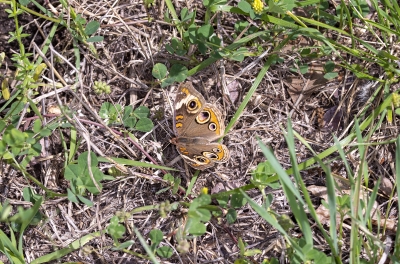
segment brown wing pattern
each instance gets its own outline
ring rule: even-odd
[[[177,137],[172,139],[171,142],[176,145],[178,151],[187,164],[196,169],[203,170],[212,166],[217,162],[226,162],[229,158],[229,151],[225,145],[218,143],[212,142],[223,136],[225,128],[221,113],[215,105],[206,103],[204,97],[194,88],[190,82],[180,84],[175,102],[175,111],[174,128]]]

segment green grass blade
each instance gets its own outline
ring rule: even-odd
[[[74,251],[82,249],[84,245],[91,241],[92,240],[101,236],[102,235],[101,231],[86,235],[81,238],[77,240],[76,240],[64,248],[60,250],[57,250],[49,254],[40,257],[32,261],[31,264],[34,264],[47,263],[50,261],[56,260],[61,258]]]
[[[13,263],[25,263],[23,254],[20,253],[17,248],[15,244],[15,240],[14,239],[14,244],[0,228],[0,252],[1,252],[6,255],[6,256],[10,261],[13,260]],[[11,237],[14,237],[14,233],[10,227],[10,233]]]
[[[285,28],[296,29],[300,28],[300,26],[285,20],[280,19],[273,16],[267,15],[265,15],[261,18],[265,21],[276,25],[281,26]]]
[[[228,50],[235,50],[253,39],[268,33],[265,31],[261,31],[247,36],[231,44],[224,49]],[[211,56],[199,64],[188,71],[187,75],[189,76],[193,75],[197,73],[203,69],[209,66],[218,60],[220,59],[214,56]]]
[[[311,19],[303,17],[297,17],[301,20],[307,23],[316,27],[323,28],[334,31],[345,36],[350,36],[350,34],[346,31],[340,29],[318,21]]]
[[[298,203],[300,203],[302,207],[305,204],[303,199],[299,191],[293,184],[293,183],[289,177],[289,176],[285,171],[280,165],[278,161],[271,151],[271,150],[266,147],[260,140],[259,142],[259,146],[264,155],[271,165],[279,177],[280,180],[293,195],[298,199]]]
[[[334,136],[334,144],[336,147],[340,156],[341,160],[343,161],[346,171],[347,174],[349,179],[350,184],[353,184],[354,182],[354,175],[352,170],[350,167],[350,165],[347,160],[343,149],[338,140],[336,136]]]
[[[36,214],[38,212],[43,200],[43,198],[41,197],[39,198],[38,198],[34,205],[34,206],[27,210],[25,212],[22,223],[21,222],[20,232],[23,233],[28,226],[29,226]]]
[[[327,178],[327,187],[328,201],[330,216],[330,236],[328,235],[320,221],[311,199],[310,195],[299,173],[298,172],[298,176],[295,176],[296,182],[302,191],[305,200],[308,206],[308,209],[310,214],[316,223],[322,234],[326,240],[331,249],[333,257],[337,260],[339,260],[339,252],[337,244],[336,221],[337,212],[336,211],[336,196],[334,182],[330,169],[318,156],[305,139],[300,136],[297,132],[293,131],[293,133],[299,141],[303,143],[314,155],[323,171],[324,171]],[[292,131],[292,127],[290,123],[288,126],[288,131]],[[289,135],[286,137],[294,137]],[[293,143],[293,147],[294,149],[294,141]],[[294,152],[294,158],[296,157]]]
[[[386,32],[387,34],[399,36],[400,34],[398,31],[392,30],[393,29],[386,27],[388,26],[383,25],[380,23],[378,23],[374,21],[368,20],[366,20],[364,21],[370,24],[383,32]]]
[[[397,197],[400,197],[400,187],[399,189],[400,183],[400,136],[398,136],[396,142],[396,148],[395,155],[396,159],[395,164],[395,173],[396,173],[395,177],[397,193]],[[400,259],[400,243],[397,242],[400,241],[400,221],[397,221],[396,237],[395,240],[396,241],[394,249],[394,256],[398,259]],[[397,203],[398,209],[399,212],[400,210],[400,203]]]
[[[117,163],[122,165],[126,165],[140,167],[150,168],[168,170],[177,170],[175,169],[163,166],[157,165],[150,163],[143,162],[127,159],[122,158],[118,158],[110,157],[110,159],[111,159]],[[99,162],[103,162],[110,163],[110,161],[103,157],[97,157],[97,158]]]
[[[328,166],[323,165],[323,170],[325,171],[328,199],[330,222],[329,230],[330,238],[329,240],[332,251],[332,255],[336,257],[340,257],[337,255],[339,251],[338,244],[338,238],[336,229],[337,227],[337,206],[336,199],[335,184],[331,171]],[[322,162],[321,160],[320,165]],[[321,225],[320,228],[322,227]]]
[[[133,229],[141,244],[150,258],[151,260],[154,264],[158,264],[159,263],[156,257],[149,246],[148,245],[143,237],[139,231],[135,226]]]
[[[360,240],[358,232],[359,230],[359,226],[358,222],[362,216],[360,206],[360,194],[362,175],[362,168],[360,168],[356,176],[353,188],[351,188],[351,200],[352,198],[351,207],[351,215],[353,219],[358,221],[351,221],[351,226],[350,245],[353,250],[351,250],[350,255],[351,262],[358,263],[358,259],[360,258]],[[359,143],[363,142],[362,141],[361,131],[358,125],[358,121],[356,118],[355,123],[355,132]],[[362,145],[359,147],[360,157],[363,157],[364,149]]]
[[[176,12],[174,5],[171,0],[165,0],[165,2],[170,13],[171,13],[172,17],[175,21],[175,22],[179,21],[179,19]]]
[[[304,183],[301,178],[301,176],[297,164],[297,157],[295,148],[293,132],[291,120],[288,118],[287,126],[288,130],[285,136],[285,139],[287,143],[290,158],[293,170],[293,175],[297,184],[297,188],[292,184],[288,186],[281,181],[286,195],[291,208],[296,219],[299,224],[302,231],[307,244],[313,245],[313,237],[310,225],[308,221],[307,215],[304,209],[304,203],[301,198],[301,200],[297,200],[294,194],[293,190],[301,189],[303,191],[303,195],[307,193],[308,194]],[[277,175],[281,178],[280,174]],[[310,207],[313,207],[312,203]]]
[[[185,198],[188,197],[188,196],[191,192],[195,183],[196,183],[198,176],[200,172],[199,170],[196,170],[192,178],[191,179],[185,194]]]
[[[371,216],[375,214],[376,215],[379,213],[377,212],[372,212],[378,193],[380,186],[381,180],[382,179],[378,178],[372,191],[369,196],[368,201],[368,202],[366,205],[366,209],[364,214],[363,225],[370,224],[371,224]],[[370,225],[370,231],[372,231]],[[378,223],[378,227],[380,226]]]
[[[52,39],[53,39],[55,34],[57,31],[59,25],[58,23],[54,23],[50,31],[42,49],[42,53],[45,54],[47,53],[51,44]],[[43,60],[43,57],[42,56],[38,56],[37,61],[36,59],[35,64],[36,68],[39,64],[41,64]]]
[[[291,245],[295,250],[298,255],[301,259],[305,259],[305,257],[303,253],[301,248],[299,246],[286,232],[278,222],[276,218],[274,217],[265,209],[252,200],[244,191],[240,190],[242,194],[246,199],[250,206],[265,220],[270,224],[283,235],[285,236],[285,239],[289,241]]]
[[[77,141],[77,132],[76,128],[72,126],[70,130],[70,144],[68,158],[68,164],[72,162],[76,153],[78,148]]]
[[[383,103],[374,109],[373,113],[371,114],[361,123],[360,128],[361,131],[365,130],[371,123],[374,119],[384,111],[385,111],[387,107],[391,106],[393,98],[392,94],[385,99]],[[298,165],[300,170],[303,170],[314,164],[319,160],[317,159],[323,159],[336,152],[337,150],[337,146],[335,145],[318,154],[318,157],[313,157],[299,164]],[[346,146],[351,142],[352,142],[355,137],[355,134],[353,130],[348,136],[339,142],[340,146],[342,147]],[[288,174],[292,174],[294,169],[290,168],[289,168],[286,172]]]
[[[254,82],[245,97],[227,126],[225,130],[225,136],[229,130],[235,125],[237,121],[243,113],[243,112],[256,90],[259,85],[270,67],[274,61],[276,56],[277,55],[271,55],[265,63],[264,65],[258,74]]]

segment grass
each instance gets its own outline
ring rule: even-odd
[[[0,210],[0,262],[17,263],[75,262],[86,261],[156,263],[216,262],[239,263],[350,263],[399,262],[397,185],[400,178],[398,66],[399,7],[397,1],[350,1],[331,4],[327,1],[204,1],[194,6],[176,6],[176,2],[165,0],[165,6],[149,1],[124,6],[100,1],[95,7],[86,2],[70,4],[64,1],[43,5],[35,1],[0,1],[9,17],[0,16],[4,25],[12,24],[1,60],[0,141],[0,173],[4,185]],[[176,85],[188,79],[193,81],[200,92],[228,115],[224,141],[232,153],[229,161],[202,172],[182,169],[182,163],[170,162],[178,155],[169,142],[174,112],[170,98]],[[31,29],[34,19],[45,25]],[[322,116],[317,118],[316,108],[324,109]],[[146,17],[136,15],[137,10],[145,11]]]

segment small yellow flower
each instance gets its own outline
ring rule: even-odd
[[[254,0],[252,4],[252,7],[255,13],[257,14],[261,14],[262,11],[264,7],[264,5],[262,1],[263,0]]]
[[[201,191],[202,194],[208,194],[208,188],[207,187],[203,187]]]

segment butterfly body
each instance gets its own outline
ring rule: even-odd
[[[201,170],[211,167],[217,162],[226,162],[229,158],[229,152],[226,146],[215,141],[223,136],[225,128],[224,121],[221,113],[215,105],[206,102],[204,98],[193,86],[190,82],[180,84],[175,102],[174,128],[176,137],[170,141],[176,145],[178,151],[184,160],[193,168]]]

